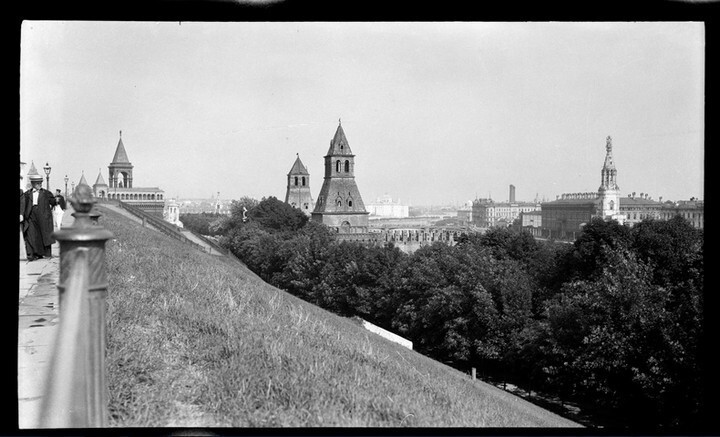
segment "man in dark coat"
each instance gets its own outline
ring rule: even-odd
[[[53,194],[42,188],[42,176],[38,175],[29,175],[32,188],[24,193],[20,198],[20,222],[22,227],[28,261],[33,261],[42,257],[52,258],[51,246],[55,241],[51,235],[53,231],[53,222],[52,209],[56,204],[56,200]]]

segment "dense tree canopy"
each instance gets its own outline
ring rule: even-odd
[[[422,247],[409,256],[391,245],[368,247],[355,243],[337,242],[326,226],[310,221],[299,211],[271,197],[258,202],[248,199],[233,205],[232,215],[219,226],[223,231],[221,242],[267,282],[345,317],[358,316],[412,340],[415,350],[464,370],[478,366],[484,376],[506,380],[577,402],[592,412],[600,423],[627,426],[675,427],[697,425],[702,409],[702,384],[699,359],[702,330],[703,234],[681,218],[665,221],[645,220],[632,228],[598,219],[588,223],[573,244],[538,241],[518,227],[489,229],[485,234],[463,234],[455,247],[440,243]],[[244,206],[248,220],[241,220]]]

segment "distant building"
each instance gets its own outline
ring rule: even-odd
[[[287,188],[286,192],[285,203],[289,204],[294,208],[298,208],[307,215],[310,216],[315,207],[315,203],[312,197],[310,189],[310,176],[308,171],[300,159],[298,155],[287,176]]]
[[[532,202],[495,202],[489,198],[481,198],[473,200],[471,215],[472,213],[472,223],[478,227],[487,228],[497,226],[506,226],[513,223],[522,213],[535,211],[539,211],[541,207],[540,203]]]
[[[473,222],[472,215],[472,208],[473,202],[469,201],[462,206],[457,210],[457,218],[463,225],[467,225]]]
[[[668,220],[678,215],[686,219],[697,229],[704,229],[704,201],[692,198],[689,200],[683,200],[675,202],[668,201],[663,204],[659,212],[660,218],[666,220]]]
[[[312,220],[326,225],[340,234],[344,234],[355,240],[350,234],[368,234],[368,215],[354,177],[354,156],[350,148],[340,122],[324,159],[325,174],[323,183],[314,209],[311,215]],[[360,239],[360,235],[355,236]]]
[[[94,194],[100,199],[119,200],[130,204],[158,217],[162,218],[165,204],[164,195],[164,191],[157,187],[133,187],[133,167],[128,158],[122,139],[122,131],[120,131],[120,138],[112,161],[108,167],[109,171],[109,182],[106,193],[104,189],[104,182],[100,177],[98,181],[102,181],[102,184],[96,184],[95,189],[98,191]]]
[[[398,201],[394,201],[390,195],[385,194],[374,202],[367,205],[367,210],[371,218],[404,218],[409,217],[409,205],[403,205]]]
[[[201,214],[203,213],[210,214],[231,215],[231,210],[232,200],[228,199],[221,199],[218,192],[217,197],[212,195],[208,198],[194,199],[176,199],[178,206],[180,215],[185,214]]]
[[[567,193],[561,195],[556,201],[541,203],[541,228],[535,235],[547,238],[566,239],[574,240],[581,230],[582,226],[590,222],[592,218],[597,216],[600,209],[600,200],[597,193]]]
[[[520,213],[521,224],[522,228],[541,228],[542,224],[542,210],[534,210],[536,211],[524,212]]]
[[[620,211],[625,217],[625,223],[632,226],[648,218],[659,219],[661,215],[662,202],[653,200],[647,193],[640,193],[640,196],[636,196],[634,192],[625,197],[620,198]]]

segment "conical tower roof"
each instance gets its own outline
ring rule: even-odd
[[[352,152],[350,148],[343,129],[342,130],[341,121],[339,120],[338,127],[332,140],[331,139],[330,147],[326,156],[347,155],[352,155]]]
[[[309,175],[309,172],[300,159],[298,153],[298,155],[288,175]]]
[[[100,170],[98,176],[94,185],[107,185],[104,180],[102,176],[101,172]]]
[[[83,173],[79,182],[78,185],[89,185],[86,180]]]
[[[111,164],[130,164],[124,145],[122,141],[122,131],[120,131],[120,136],[113,160],[112,160]]]
[[[35,179],[36,181],[38,178],[42,181],[42,177],[38,172],[35,166],[33,161],[31,161],[31,165],[27,175],[29,180]]]

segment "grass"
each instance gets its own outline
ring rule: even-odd
[[[110,426],[120,427],[562,427],[578,425],[481,381],[472,381],[468,375],[370,333],[350,319],[339,317],[268,285],[236,262],[201,252],[139,224],[107,208],[100,207],[102,225],[116,236],[107,243],[106,263],[109,283],[107,326],[107,372],[109,391]]]

